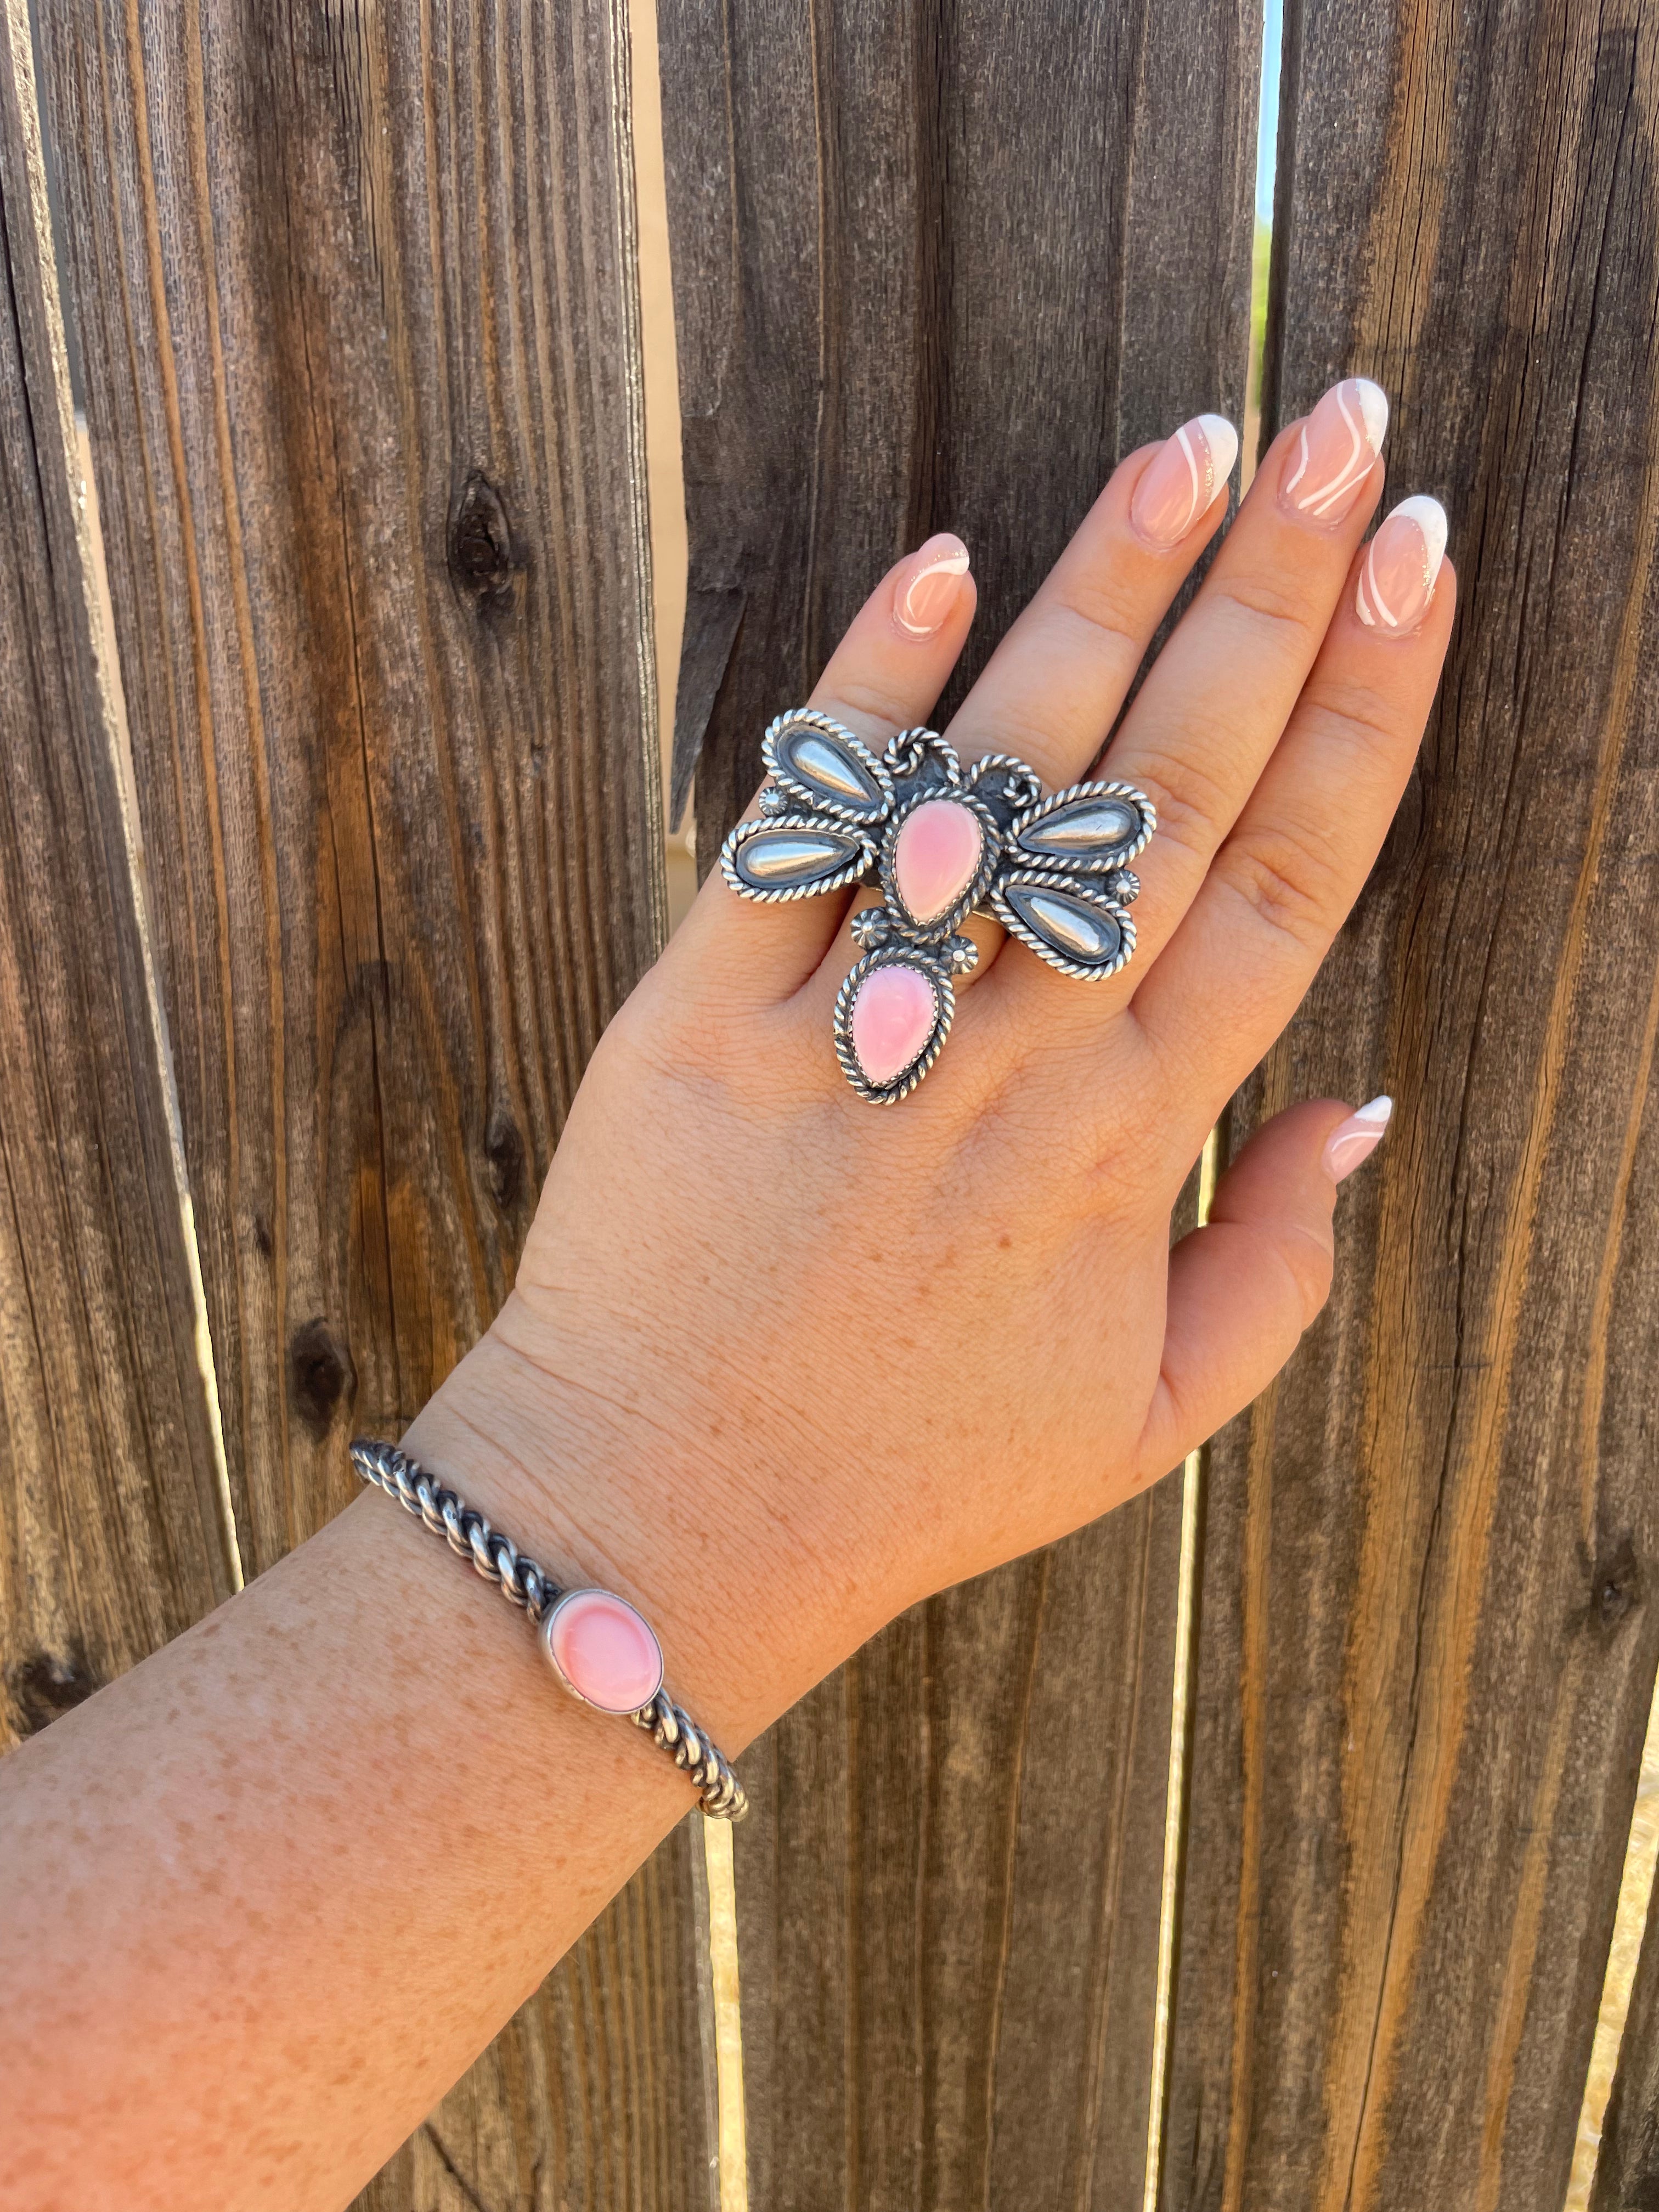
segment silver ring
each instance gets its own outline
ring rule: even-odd
[[[933,731],[902,731],[878,757],[832,717],[811,708],[781,714],[767,729],[762,755],[769,779],[757,815],[733,829],[719,856],[724,880],[741,897],[771,904],[860,885],[880,890],[882,902],[855,912],[851,928],[861,953],[837,994],[834,1023],[836,1054],[852,1089],[872,1103],[892,1104],[911,1093],[939,1058],[955,1012],[954,977],[972,972],[978,950],[961,927],[971,912],[987,914],[1061,974],[1088,981],[1115,975],[1133,955],[1136,932],[1128,909],[1140,886],[1129,866],[1157,829],[1153,803],[1133,786],[1104,780],[1075,785],[1045,799],[1036,772],[1012,755],[989,754],[964,771],[952,747]]]

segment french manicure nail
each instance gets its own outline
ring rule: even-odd
[[[948,532],[930,538],[913,557],[908,574],[899,578],[895,590],[894,618],[905,634],[918,639],[933,636],[944,623],[957,602],[963,576],[970,567],[968,550],[958,538]]]
[[[1237,435],[1231,423],[1218,415],[1204,414],[1188,422],[1168,439],[1143,471],[1131,501],[1130,519],[1138,533],[1159,550],[1172,550],[1206,511],[1231,473],[1238,449]]]
[[[1334,1182],[1340,1183],[1367,1159],[1386,1133],[1393,1113],[1393,1101],[1389,1095],[1382,1093],[1340,1122],[1328,1137],[1323,1154],[1323,1165]]]
[[[1279,495],[1281,503],[1291,512],[1330,524],[1340,522],[1353,507],[1381,452],[1389,419],[1389,401],[1382,387],[1368,379],[1349,378],[1326,391],[1304,424],[1288,458]]]
[[[1356,610],[1361,622],[1388,635],[1405,635],[1418,627],[1430,605],[1446,547],[1448,527],[1445,512],[1437,499],[1421,495],[1408,498],[1392,510],[1370,542],[1356,592]]]

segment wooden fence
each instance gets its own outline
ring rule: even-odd
[[[1342,1203],[1337,1295],[1283,1381],[1193,1467],[1100,1526],[902,1620],[756,1747],[735,1865],[749,2204],[772,2208],[1561,2212],[1659,1658],[1659,1145],[1644,1127],[1658,1025],[1659,7],[1653,0],[1288,0],[1263,409],[1269,433],[1345,370],[1376,374],[1395,398],[1390,473],[1449,505],[1462,609],[1424,760],[1359,914],[1224,1135],[1309,1092],[1396,1093],[1396,1133]],[[0,566],[0,1653],[10,1736],[36,1729],[260,1571],[345,1501],[344,1437],[404,1424],[500,1302],[585,1057],[666,927],[629,34],[625,0],[34,1],[0,0],[0,479],[9,556]],[[672,767],[705,862],[752,787],[763,720],[800,692],[878,569],[938,526],[972,544],[982,612],[948,708],[1125,449],[1206,406],[1243,413],[1249,349],[1260,0],[659,0],[662,116],[690,561]],[[711,2208],[720,2187],[702,1844],[689,1820],[364,2197],[379,2211]],[[1659,2203],[1659,1915],[1642,1957],[1595,2189],[1597,2212]],[[70,404],[76,346],[120,678],[109,665]],[[1018,1787],[988,1802],[972,1778],[987,1741],[1013,1745]],[[56,159],[56,239],[37,135],[37,94]]]

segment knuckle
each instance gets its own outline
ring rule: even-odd
[[[866,743],[882,744],[913,721],[908,702],[878,684],[842,678],[831,696],[813,695],[811,706],[842,721]]]
[[[1324,676],[1316,678],[1304,695],[1303,713],[1322,742],[1334,742],[1356,750],[1395,752],[1412,734],[1411,726],[1396,702],[1372,685],[1352,677]]]
[[[1317,617],[1304,595],[1291,583],[1264,574],[1239,574],[1212,579],[1212,587],[1221,605],[1242,614],[1251,626],[1281,632],[1303,645],[1311,636],[1322,636],[1327,623]]]
[[[1282,823],[1234,837],[1218,865],[1224,884],[1262,922],[1304,949],[1321,945],[1328,934],[1335,890],[1334,871],[1328,857],[1313,840]]]
[[[1115,586],[1115,580],[1106,575],[1081,575],[1055,585],[1047,610],[1057,629],[1064,633],[1064,643],[1103,648],[1115,663],[1129,655],[1137,665],[1146,645],[1148,632],[1135,618],[1136,610]]]
[[[1221,782],[1187,756],[1138,747],[1121,762],[1109,755],[1103,766],[1109,777],[1121,777],[1149,794],[1156,809],[1158,838],[1199,857],[1206,859],[1233,810],[1233,801]]]
[[[1301,1327],[1305,1328],[1322,1310],[1328,1299],[1334,1278],[1334,1246],[1331,1239],[1300,1224],[1285,1224],[1278,1248],[1279,1258],[1289,1278],[1301,1314]]]

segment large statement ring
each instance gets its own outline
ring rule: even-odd
[[[1140,885],[1127,865],[1154,834],[1156,811],[1145,793],[1115,781],[1078,784],[1045,799],[1036,772],[1012,755],[991,754],[964,770],[951,746],[930,729],[901,732],[878,757],[828,714],[804,708],[781,714],[767,730],[762,754],[769,781],[760,799],[760,816],[738,824],[721,848],[720,870],[732,890],[748,899],[773,903],[862,884],[880,889],[883,902],[854,913],[852,929],[862,954],[844,981],[835,1009],[835,1050],[849,1084],[867,1102],[895,1103],[915,1089],[935,1062],[954,1017],[953,977],[972,971],[978,950],[960,926],[975,909],[995,917],[1010,933],[1066,975],[1091,981],[1115,974],[1133,955],[1136,932],[1127,909]]]

